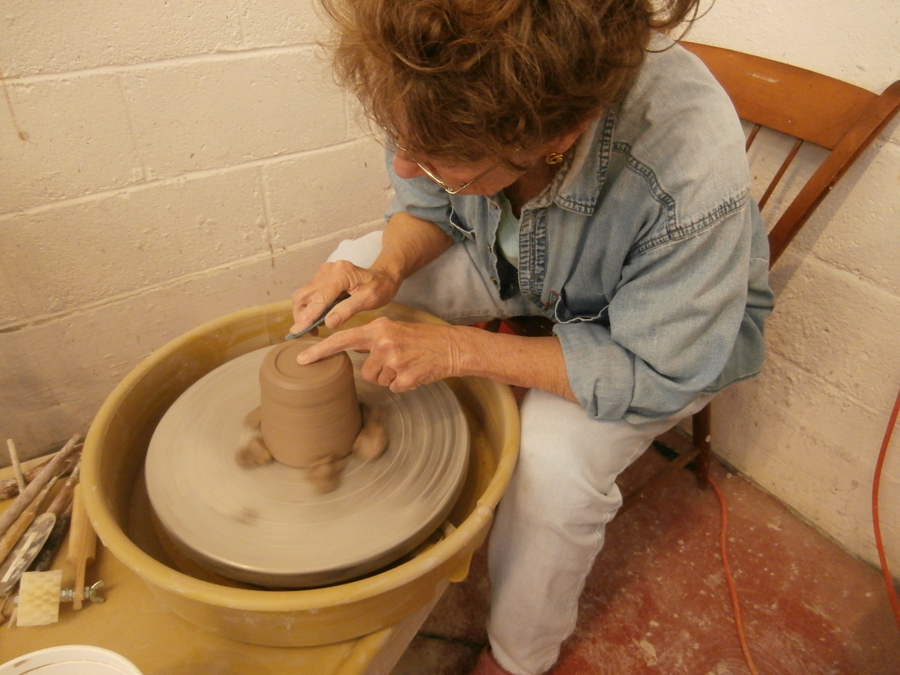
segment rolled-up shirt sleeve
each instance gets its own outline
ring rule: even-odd
[[[559,323],[554,330],[562,345],[570,387],[591,417],[608,420],[625,419],[633,423],[668,416],[688,405],[693,398],[716,384],[742,333],[741,345],[748,340],[762,349],[762,324],[748,318],[748,270],[752,270],[751,259],[754,208],[748,202],[697,232],[654,246],[630,259],[623,268],[621,280],[601,321]],[[771,297],[760,300],[771,308]]]

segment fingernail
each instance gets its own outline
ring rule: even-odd
[[[296,360],[299,365],[306,365],[310,362],[307,353],[303,352],[296,357]]]

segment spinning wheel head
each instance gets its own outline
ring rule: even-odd
[[[354,354],[349,357],[359,402],[383,412],[388,447],[377,461],[365,462],[351,453],[338,488],[324,495],[306,481],[304,470],[276,462],[249,469],[240,467],[235,460],[236,452],[250,440],[243,419],[262,402],[258,380],[261,365],[270,353],[284,354],[282,345],[245,354],[206,375],[185,392],[165,414],[151,440],[145,467],[149,499],[165,532],[190,559],[223,576],[267,587],[306,587],[331,584],[362,576],[386,565],[417,547],[443,522],[459,494],[468,466],[469,433],[461,408],[451,390],[441,381],[400,395],[362,380],[358,374],[366,355]]]

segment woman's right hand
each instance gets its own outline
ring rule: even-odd
[[[376,268],[361,268],[347,261],[341,260],[325,263],[318,271],[313,280],[292,293],[294,325],[290,329],[291,333],[299,332],[308,327],[342,292],[346,291],[350,297],[336,305],[328,314],[325,320],[325,326],[332,329],[340,326],[358,312],[380,308],[389,303],[397,293],[401,281]]]

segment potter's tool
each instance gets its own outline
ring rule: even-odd
[[[350,297],[348,293],[342,292],[333,302],[328,305],[318,318],[313,321],[308,327],[296,333],[288,333],[285,337],[286,340],[291,340],[302,336],[323,324],[327,315],[336,305]]]
[[[18,582],[21,576],[28,568],[40,552],[49,537],[56,522],[56,516],[51,513],[44,513],[37,517],[23,534],[14,548],[0,567],[0,597],[7,595]]]
[[[18,487],[20,493],[26,489],[26,482],[21,467],[16,447],[13,439],[7,439],[8,451]]]
[[[96,536],[85,511],[81,497],[81,486],[77,485],[74,490],[72,518],[70,527],[68,553],[67,560],[74,567],[75,579],[73,602],[74,609],[81,609],[84,595],[86,567],[94,560],[96,552]]]
[[[26,572],[21,576],[19,594],[16,599],[16,625],[20,627],[48,625],[58,621],[60,602],[74,602],[75,589],[62,589],[62,570],[51,570],[42,572]],[[84,590],[84,598],[96,604],[102,604],[106,599],[98,592],[105,582],[99,581]]]
[[[35,519],[45,498],[53,487],[58,477],[53,477],[38,493],[27,507],[21,512],[16,520],[9,526],[0,539],[0,560],[4,560],[8,556],[22,536],[30,526]]]
[[[56,517],[56,521],[51,532],[44,545],[28,569],[28,571],[46,571],[50,569],[57,555],[68,532],[71,520],[72,506],[70,501],[68,506],[61,514]]]
[[[438,382],[399,395],[364,380],[358,375],[366,354],[351,354],[359,399],[366,405],[384,408],[389,446],[378,460],[366,463],[351,455],[338,488],[324,495],[306,481],[303,470],[276,462],[250,469],[239,467],[234,456],[246,441],[243,418],[260,404],[258,373],[268,347],[231,360],[199,380],[174,403],[158,425],[149,446],[145,468],[149,499],[163,528],[185,555],[220,575],[267,587],[305,587],[335,583],[367,574],[399,558],[419,545],[442,523],[459,494],[468,466],[468,429],[460,405],[446,383]]]
[[[31,556],[31,551],[24,552],[23,558],[31,557],[29,571],[45,571],[49,569],[68,531],[71,518],[73,494],[80,475],[80,464],[78,462],[64,485],[57,493],[44,514],[38,517],[32,526],[36,525],[41,519],[48,520],[52,517],[53,524],[41,548]],[[4,575],[0,574],[0,579],[4,579]]]
[[[58,621],[62,579],[62,570],[53,570],[48,572],[36,573],[26,573],[22,575],[20,583],[20,590],[17,602],[16,617],[16,625],[21,627],[47,625]]]
[[[65,462],[74,451],[80,436],[76,434],[41,470],[24,491],[22,491],[9,507],[0,517],[0,534],[5,533],[21,514],[33,501],[36,496],[51,478],[59,475],[65,466]]]
[[[0,501],[3,501],[14,498],[20,494],[19,484],[16,478],[0,479]],[[45,462],[39,464],[24,472],[23,475],[26,485],[31,482],[44,466]],[[50,461],[48,457],[46,461]]]
[[[0,479],[0,501],[3,501],[14,498],[20,494],[18,484],[15,478]],[[23,475],[26,485],[32,482],[40,473],[44,468],[48,462],[52,461],[55,454],[50,455],[36,460],[37,464],[24,471]],[[80,459],[80,446],[75,446],[74,451],[65,461],[59,472],[60,476],[70,472],[71,467],[78,463]]]

